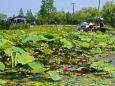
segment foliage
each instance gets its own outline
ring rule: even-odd
[[[8,48],[12,46],[14,44],[10,41],[5,39],[1,39],[0,42],[0,47],[4,48]]]
[[[66,40],[67,39],[61,39],[61,43],[62,41],[64,43],[63,47],[70,49],[72,48],[72,43],[71,42]]]
[[[54,21],[58,24],[65,24],[66,18],[66,14],[62,12],[58,13],[60,12],[56,13],[54,17]]]
[[[10,24],[9,23],[5,21],[1,21],[0,24],[0,29],[2,29],[6,30],[10,28]]]
[[[34,57],[26,54],[22,54],[18,56],[18,62],[22,64],[27,64],[35,60]]]
[[[25,73],[22,74],[28,75],[26,74],[30,75],[31,78],[31,74],[43,74],[43,78],[50,80],[62,80],[62,77],[59,77],[65,75],[69,76],[73,72],[77,73],[75,74],[83,73],[87,74],[88,73],[92,73],[92,69],[99,70],[103,70],[102,74],[109,73],[113,78],[112,74],[113,76],[114,67],[112,66],[106,65],[108,64],[104,61],[95,62],[95,60],[90,60],[95,58],[101,60],[99,59],[104,57],[100,56],[105,53],[106,53],[106,49],[110,46],[114,46],[114,36],[110,34],[99,32],[101,31],[93,32],[90,31],[86,32],[77,31],[76,26],[66,26],[50,27],[45,25],[43,26],[33,26],[29,27],[32,29],[16,30],[2,30],[0,31],[0,35],[1,39],[0,40],[0,62],[4,64],[7,70],[3,70],[6,72],[10,69],[13,73],[14,71],[18,74],[20,71]],[[65,67],[68,67],[65,71],[64,68]]]
[[[30,27],[30,25],[26,24],[12,24],[14,25],[10,25],[9,29],[15,30],[18,29],[29,29]]]
[[[19,15],[17,16],[24,16],[23,10],[24,9],[20,8]]]
[[[0,21],[6,19],[4,18],[8,18],[6,17],[8,16],[2,13],[0,13]]]
[[[24,43],[31,41],[36,42],[38,41],[38,36],[30,34],[29,33],[29,37],[27,37],[27,38],[22,40],[23,44]]]
[[[50,49],[45,49],[41,51],[47,55],[48,54],[52,54],[54,52]]]
[[[96,18],[99,16],[99,12],[97,8],[96,7],[92,8],[94,7],[91,7],[87,8],[83,8],[76,13],[75,13],[74,17],[76,22],[77,21],[79,23],[83,21],[92,22],[90,21],[95,22],[96,22]]]
[[[38,62],[32,62],[27,64],[33,69],[39,69],[44,67],[43,64],[42,64]]]
[[[54,21],[53,16],[54,16],[56,12],[56,8],[54,6],[54,0],[42,0],[42,3],[40,11],[38,13],[38,20],[39,24],[47,24],[54,23]]]
[[[26,14],[27,20],[27,22],[31,24],[32,24],[32,23],[35,19],[35,18],[32,13],[31,8],[29,11],[28,9]]]
[[[42,3],[40,11],[40,15],[44,16],[43,17],[47,16],[51,13],[56,12],[56,8],[54,6],[54,0],[42,0]]]
[[[5,65],[1,62],[0,63],[0,70],[4,70],[5,69]]]
[[[103,6],[102,11],[101,9],[101,14],[102,16],[105,20],[105,22],[111,24],[113,27],[114,22],[113,22],[115,19],[115,13],[114,15],[115,11],[115,4],[111,1],[107,1]]]
[[[51,77],[53,80],[60,80],[62,78],[58,76],[60,75],[55,71],[48,71],[48,73]]]

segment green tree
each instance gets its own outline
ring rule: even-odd
[[[31,9],[29,11],[28,9],[26,15],[28,23],[32,23],[33,21],[34,19],[35,21],[35,16],[33,16]]]
[[[42,3],[40,11],[40,15],[44,16],[42,17],[47,16],[51,13],[52,13],[56,12],[56,8],[54,6],[54,0],[42,0]]]
[[[112,25],[113,26],[114,26],[115,18],[115,3],[114,5],[112,1],[107,1],[103,6],[102,10],[101,11],[101,16],[106,20],[104,21]]]
[[[56,8],[54,6],[54,0],[42,0],[42,3],[40,11],[38,13],[38,18],[41,18],[42,17],[41,21],[45,21],[44,22],[44,24],[48,24],[46,23],[49,22],[47,23],[52,22],[52,16],[54,16],[56,12]],[[42,20],[42,19],[43,19],[44,20]],[[51,19],[51,20],[50,21],[50,19]]]
[[[37,18],[38,24],[43,25],[44,24],[48,24],[48,17],[46,15],[45,17],[39,14],[41,13],[39,11],[37,14],[38,16],[38,20]]]
[[[77,12],[75,13],[74,18],[74,22],[75,20],[78,24],[79,23],[82,21],[92,22],[91,21],[95,22],[95,19],[99,16],[99,12],[98,8],[94,7],[90,7],[88,8],[83,8]]]
[[[66,24],[72,24],[72,20],[73,16],[71,13],[67,12],[66,15]]]
[[[6,15],[2,13],[0,13],[0,20],[2,20],[8,17],[6,16],[8,15]]]
[[[56,23],[59,24],[65,24],[66,22],[66,14],[63,12],[59,12],[57,13],[56,13],[54,17],[54,21],[58,22]]]
[[[17,16],[24,16],[23,10],[24,9],[20,8],[19,15]]]

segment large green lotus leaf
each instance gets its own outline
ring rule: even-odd
[[[71,42],[65,39],[61,39],[61,42],[63,42],[63,47],[68,48],[69,49],[73,47]]]
[[[53,34],[47,34],[43,37],[50,39],[53,39],[54,38]]]
[[[3,84],[7,83],[7,81],[1,80],[0,79],[0,84]],[[3,85],[3,86],[4,86],[5,85]]]
[[[43,68],[39,68],[41,69],[35,69],[31,70],[31,73],[44,73],[45,69]]]
[[[105,42],[107,43],[107,39],[103,38],[98,38],[96,41],[96,43]]]
[[[5,69],[5,65],[1,62],[0,63],[0,70],[4,70]]]
[[[50,49],[45,49],[41,51],[44,53],[47,54],[52,54],[54,52]]]
[[[99,42],[98,46],[101,47],[106,47],[107,45],[107,43],[103,42]]]
[[[88,38],[88,36],[79,36],[79,37],[82,41],[86,41],[87,42],[91,41],[91,38]]]
[[[18,55],[18,62],[22,64],[27,64],[35,60],[34,57],[26,54],[20,54],[22,55]]]
[[[59,72],[53,71],[49,71],[47,72],[53,80],[60,80],[61,78],[58,73]]]
[[[46,38],[42,35],[40,35],[37,37],[41,40],[49,41],[48,40],[48,38]]]
[[[8,48],[3,51],[7,54],[9,55],[7,56],[11,56],[13,51],[13,49],[12,48]]]
[[[35,35],[30,34],[29,37],[25,38],[27,39],[22,40],[23,43],[26,43],[28,41],[33,41],[35,43],[37,40],[38,42],[38,37],[39,36]]]
[[[108,65],[102,61],[97,61],[99,62],[93,62],[95,63],[91,64],[91,67],[104,67]]]
[[[41,46],[47,48],[49,47],[49,45],[45,43],[42,43]]]
[[[16,33],[19,34],[24,34],[25,33],[24,30],[16,30]]]
[[[109,41],[110,44],[115,44],[115,38],[110,38]]]
[[[90,44],[86,42],[82,42],[81,45],[82,47],[89,48],[90,46]]]
[[[3,48],[8,48],[12,46],[14,44],[10,41],[5,39],[2,39],[0,42],[0,46]]]
[[[34,50],[28,47],[27,47],[24,49],[28,52],[34,52]]]
[[[96,33],[101,35],[102,33],[102,32],[98,30],[97,32],[96,30]]]
[[[27,64],[33,69],[38,69],[43,68],[43,64],[38,62],[32,62]]]
[[[111,77],[115,78],[115,71],[109,71]]]
[[[7,39],[14,39],[18,36],[15,34],[11,35],[6,36],[9,38]]]
[[[53,34],[46,34],[48,35],[43,36],[49,40],[47,41],[54,41],[55,39]]]
[[[96,35],[97,38],[106,38],[108,36],[106,35]]]
[[[96,48],[97,53],[102,53],[102,52],[101,48]]]
[[[30,55],[30,53],[26,52],[22,49],[18,47],[12,46],[12,49],[17,52],[20,52],[22,54],[26,54]]]
[[[111,72],[109,71],[115,71],[115,67],[111,65],[109,67],[109,65],[103,68],[105,71]]]

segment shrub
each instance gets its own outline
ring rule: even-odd
[[[16,29],[14,30],[19,29],[29,29],[30,27],[30,25],[26,24],[12,24],[14,25],[10,25],[10,29]]]
[[[9,29],[10,25],[9,23],[5,21],[1,21],[0,24],[0,29],[5,29],[5,30]]]

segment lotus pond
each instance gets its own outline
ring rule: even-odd
[[[30,29],[18,30],[0,30],[0,86],[115,86],[115,34],[114,36],[115,31],[114,30],[108,31],[105,33],[99,32],[101,31],[93,32],[92,31],[86,32],[76,30],[77,26],[57,26],[59,27],[51,26],[31,26],[31,28]]]

